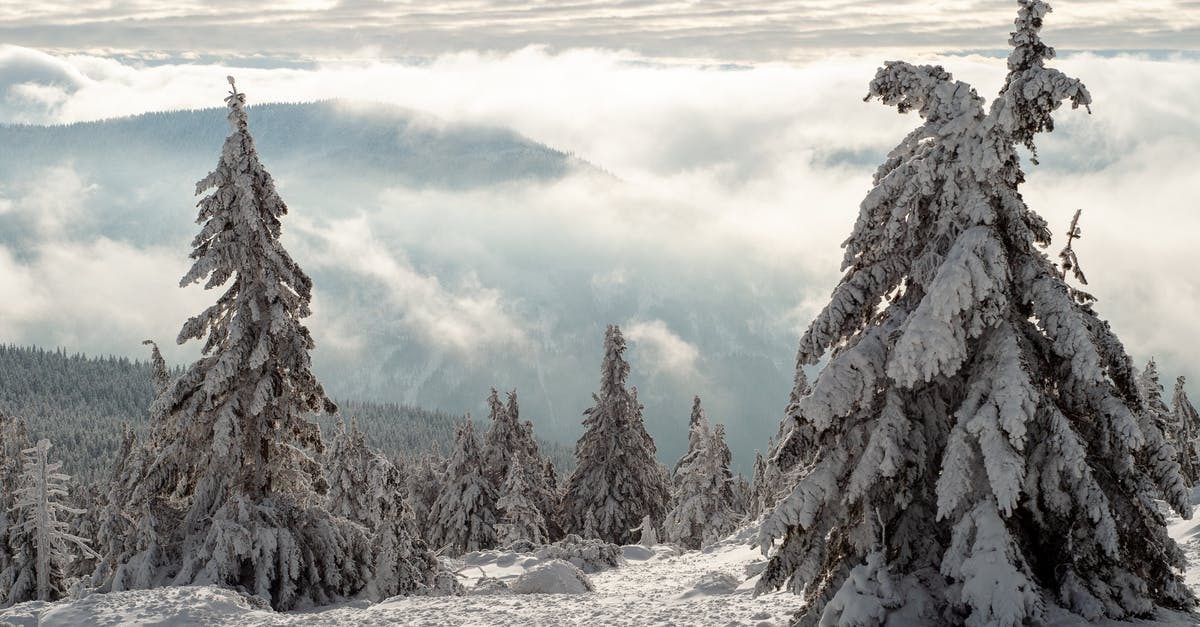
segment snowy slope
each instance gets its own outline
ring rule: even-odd
[[[800,603],[799,597],[782,591],[754,598],[750,593],[757,578],[748,576],[764,563],[758,552],[745,544],[749,534],[745,530],[708,551],[680,553],[663,545],[653,550],[626,546],[624,566],[589,575],[597,591],[589,594],[471,595],[464,597],[399,597],[374,605],[359,601],[317,611],[276,614],[259,602],[227,590],[207,587],[167,588],[158,590],[89,595],[77,600],[48,604],[36,601],[0,611],[0,625],[72,627],[79,625],[237,625],[241,627],[288,625],[551,626],[564,625],[673,625],[754,626],[785,625]],[[511,582],[541,561],[528,555],[491,551],[470,554],[454,562],[468,590],[484,575]],[[1189,554],[1188,583],[1200,593],[1200,521],[1172,520],[1171,532]],[[1200,617],[1172,613],[1162,616],[1160,621],[1104,622],[1101,627],[1151,626],[1178,627],[1200,625]],[[1090,623],[1063,611],[1050,614],[1050,625],[1057,627],[1082,627]],[[713,574],[722,573],[741,582],[734,588],[724,587],[729,578]]]
[[[706,553],[691,552],[680,555],[666,546],[652,550],[627,546],[625,566],[589,575],[597,591],[589,594],[475,595],[464,597],[422,597],[398,598],[375,605],[359,602],[321,611],[277,614],[234,592],[212,588],[196,587],[92,595],[55,604],[33,602],[0,611],[0,624],[58,626],[136,624],[192,625],[237,624],[244,627],[268,625],[576,625],[784,625],[800,599],[784,592],[752,598],[753,580],[747,581],[746,566],[762,563],[759,553],[742,544],[726,543]],[[470,589],[483,574],[510,582],[540,561],[526,555],[491,552],[470,554],[459,561],[464,584]],[[742,582],[735,590],[721,586],[725,579],[709,573],[722,572]]]

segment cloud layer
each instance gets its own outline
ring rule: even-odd
[[[611,174],[469,190],[419,189],[387,184],[367,197],[338,199],[335,182],[279,180],[293,213],[286,226],[296,259],[313,273],[336,267],[377,282],[400,332],[437,339],[448,354],[483,346],[565,346],[598,351],[599,337],[554,336],[555,320],[528,306],[533,298],[554,299],[559,275],[578,281],[597,303],[596,324],[626,321],[638,376],[682,381],[661,404],[683,425],[692,392],[701,392],[715,420],[755,420],[773,432],[777,415],[737,416],[739,391],[714,369],[727,356],[705,349],[717,341],[700,333],[712,311],[734,312],[722,324],[763,342],[752,348],[786,369],[801,330],[838,280],[839,243],[848,233],[877,163],[918,121],[861,98],[880,58],[846,53],[804,63],[766,63],[735,69],[685,63],[636,62],[627,53],[529,48],[506,54],[454,53],[416,64],[371,59],[272,70],[202,63],[147,65],[88,55],[56,55],[8,46],[0,51],[0,121],[50,123],[98,119],[155,110],[220,105],[226,74],[235,73],[252,102],[316,100],[335,96],[401,105],[435,114],[430,124],[481,123],[506,127],[579,156]],[[1200,283],[1193,237],[1200,229],[1192,180],[1200,155],[1200,62],[1187,56],[1073,54],[1055,62],[1058,68],[1084,79],[1095,98],[1094,115],[1063,110],[1055,134],[1040,139],[1043,166],[1032,168],[1023,195],[1060,233],[1075,210],[1083,207],[1083,240],[1075,244],[1099,306],[1138,361],[1157,355],[1164,372],[1196,375],[1200,339]],[[22,297],[0,300],[0,331],[3,341],[61,343],[77,350],[112,352],[118,339],[140,340],[148,328],[168,337],[209,298],[202,292],[173,288],[185,265],[186,246],[133,247],[119,241],[79,239],[70,226],[91,219],[89,199],[105,194],[104,181],[93,181],[62,163],[20,189],[0,189],[0,217],[15,217],[42,242],[32,251],[0,246],[0,290]],[[327,298],[319,281],[313,328],[322,351],[355,352],[374,341],[345,314],[354,305]],[[1003,60],[979,54],[908,58],[940,63],[990,97],[1003,81]],[[337,218],[317,218],[330,201],[349,204]],[[556,408],[573,421],[578,407]],[[1151,14],[1168,4],[1143,3]],[[786,398],[786,386],[765,393]],[[370,108],[346,107],[348,117]]]
[[[885,0],[687,0],[668,2],[649,0],[543,2],[532,0],[286,0],[268,3],[151,0],[125,1],[78,0],[74,2],[0,3],[0,40],[26,46],[63,48],[66,41],[72,50],[151,51],[150,58],[175,49],[194,55],[307,58],[368,52],[389,57],[434,56],[464,49],[510,52],[536,43],[561,49],[586,47],[629,50],[643,56],[753,62],[807,58],[831,49],[923,48],[937,50],[1003,48],[1016,6],[1013,2]],[[1053,22],[1060,47],[1079,49],[1196,49],[1200,38],[1200,9],[1189,0],[1059,0]]]

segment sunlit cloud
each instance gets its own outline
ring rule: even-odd
[[[655,371],[688,380],[696,381],[701,377],[697,368],[700,353],[697,347],[684,340],[667,326],[663,320],[655,320],[646,321],[630,321],[624,326],[623,333],[639,351],[645,351],[647,356],[639,358],[639,362],[650,365]]]
[[[368,51],[391,58],[438,55],[465,49],[511,52],[535,43],[560,49],[584,47],[629,50],[643,56],[751,62],[808,59],[832,49],[874,49],[919,48],[938,51],[1004,47],[1016,3],[906,0],[825,1],[819,0],[688,0],[680,2],[581,0],[568,3],[488,0],[380,1],[291,0],[257,3],[148,0],[113,2],[82,0],[75,2],[0,3],[0,39],[26,46],[131,52],[146,51],[150,60],[168,49],[229,56],[344,57]],[[1079,49],[1196,49],[1200,31],[1200,11],[1188,0],[1111,0],[1104,2],[1059,0],[1052,21],[1059,47]]]

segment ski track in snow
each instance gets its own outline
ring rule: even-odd
[[[625,565],[589,575],[597,592],[582,594],[509,594],[456,597],[398,597],[373,605],[362,600],[306,612],[274,613],[259,602],[231,591],[212,587],[177,587],[108,594],[91,594],[79,599],[55,603],[31,602],[0,611],[0,625],[58,627],[132,625],[235,625],[242,627],[298,625],[527,626],[586,625],[625,626],[785,626],[802,603],[800,597],[782,591],[754,598],[751,592],[758,577],[748,577],[747,566],[763,564],[762,554],[747,545],[751,530],[746,529],[706,552],[679,553],[670,547],[626,547]],[[491,551],[467,555],[455,562],[468,590],[485,574],[510,583],[539,561],[529,555]],[[1200,594],[1200,515],[1190,521],[1171,518],[1169,531],[1188,555],[1187,584]],[[1157,621],[1102,621],[1098,627],[1179,627],[1200,625],[1199,616],[1167,613]],[[742,583],[732,590],[696,584],[709,573],[726,573]],[[1046,617],[1052,627],[1083,627],[1092,624],[1059,609]]]

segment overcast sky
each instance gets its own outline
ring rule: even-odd
[[[409,0],[274,0],[270,2],[171,0],[1,0],[0,5],[0,42],[47,49],[160,56],[199,55],[241,56],[262,55],[283,59],[371,56],[432,56],[464,50],[513,51],[535,43],[561,49],[588,47],[625,50],[649,57],[703,59],[727,62],[756,62],[803,59],[837,50],[915,47],[939,51],[1003,48],[1014,3],[997,0]],[[1055,42],[1062,50],[1196,50],[1200,45],[1200,2],[1193,0],[1065,0],[1055,3]]]

